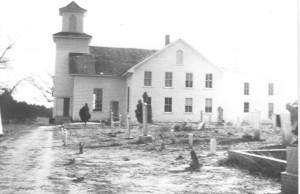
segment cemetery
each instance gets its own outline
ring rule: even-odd
[[[53,174],[51,178],[55,183],[59,182],[61,189],[66,185],[76,190],[80,188],[86,191],[91,191],[118,193],[122,192],[151,193],[273,193],[297,193],[298,187],[298,148],[294,143],[298,138],[292,131],[292,125],[288,111],[279,117],[281,125],[279,127],[275,116],[273,122],[260,121],[259,112],[253,111],[253,123],[244,123],[237,117],[238,123],[160,123],[154,122],[150,124],[144,121],[137,123],[131,122],[131,118],[127,116],[125,121],[116,119],[121,117],[111,115],[111,122],[87,122],[86,126],[82,123],[71,123],[56,127],[53,138],[55,142],[56,155],[59,172]],[[143,111],[143,118],[148,118],[145,112]],[[146,104],[143,104],[143,110],[147,108]]]

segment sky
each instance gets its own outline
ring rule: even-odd
[[[225,68],[281,80],[287,84],[285,93],[289,102],[297,99],[298,89],[297,22],[297,0],[291,0],[108,0],[76,0],[75,2],[87,11],[84,21],[84,32],[93,36],[91,46],[98,46],[121,47],[134,48],[159,49],[164,48],[164,38],[166,34],[170,35],[171,42],[181,38],[190,44],[210,61],[216,65]],[[71,2],[70,0],[2,0],[0,4],[0,53],[10,41],[15,41],[14,47],[6,55],[10,60],[11,70],[0,70],[0,82],[8,87],[25,77],[34,76],[41,80],[50,81],[48,73],[53,73],[55,64],[55,45],[53,41],[52,34],[60,32],[62,28],[62,19],[59,15],[58,9],[65,6]],[[37,90],[25,81],[17,89],[13,96],[18,100],[49,106]]]

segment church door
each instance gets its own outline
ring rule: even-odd
[[[111,111],[113,114],[113,121],[118,121],[119,119],[119,101],[115,100],[112,100],[111,103]]]
[[[63,105],[63,116],[69,116],[70,102],[70,98],[64,98]]]

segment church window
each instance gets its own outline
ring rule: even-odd
[[[164,112],[172,112],[172,98],[168,97],[165,98]]]
[[[193,73],[186,73],[185,87],[190,88],[194,87],[193,86]]]
[[[249,106],[250,108],[249,102],[244,102],[244,112],[249,112]]]
[[[205,87],[208,88],[212,88],[213,86],[213,74],[206,74],[205,83]]]
[[[102,111],[103,97],[103,89],[101,88],[94,88],[93,99],[93,111]]]
[[[192,112],[193,103],[193,99],[191,98],[186,98],[185,101],[185,112],[188,112],[186,113],[191,112]]]
[[[206,98],[205,101],[205,112],[208,113],[212,113],[212,99],[210,98]]]
[[[249,83],[244,83],[244,95],[249,95]]]
[[[172,72],[165,72],[165,87],[172,87],[172,79],[173,75],[172,77]]]
[[[69,20],[69,30],[72,32],[76,32],[76,17],[73,15],[72,15]]]
[[[144,74],[144,86],[151,86],[152,84],[152,72],[150,71],[145,71]]]

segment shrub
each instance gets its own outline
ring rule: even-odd
[[[86,102],[85,106],[84,106],[80,109],[79,113],[81,120],[81,121],[85,123],[85,127],[86,125],[86,124],[89,120],[91,117],[90,113],[89,112],[89,108],[87,103]]]
[[[55,121],[54,118],[49,118],[49,124],[54,124]]]
[[[138,100],[137,109],[135,111],[136,117],[138,122],[141,123],[143,122],[143,117],[142,104],[141,100]]]

